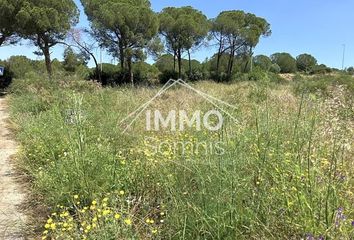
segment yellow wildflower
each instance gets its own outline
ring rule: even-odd
[[[56,229],[56,224],[54,223],[53,222],[50,226],[51,229],[54,230]]]
[[[151,224],[155,223],[154,222],[154,220],[150,219],[146,219],[146,223]]]
[[[131,218],[130,220],[129,218],[124,220],[125,224],[130,225],[132,224]]]
[[[104,210],[102,213],[103,216],[109,215],[111,211],[109,210]]]

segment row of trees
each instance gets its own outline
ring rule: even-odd
[[[255,57],[253,62],[262,69],[267,71],[271,69],[275,72],[286,73],[294,73],[298,71],[302,72],[309,73],[319,66],[316,58],[309,54],[301,54],[294,59],[289,53],[277,53],[273,54],[269,57],[263,55],[259,55]]]
[[[271,33],[269,23],[264,19],[242,11],[226,11],[221,13],[214,19],[209,19],[200,11],[191,7],[168,7],[156,14],[151,8],[149,0],[81,0],[85,12],[90,22],[90,29],[87,30],[100,47],[104,48],[114,57],[118,58],[121,69],[125,71],[129,78],[133,83],[133,62],[143,61],[148,55],[157,56],[167,52],[173,56],[174,64],[173,70],[178,70],[178,76],[182,75],[182,55],[188,55],[190,74],[192,69],[191,53],[211,41],[218,47],[217,58],[217,66],[216,75],[220,74],[219,66],[222,56],[228,55],[228,63],[226,74],[231,75],[233,70],[235,56],[246,56],[251,59],[254,49],[262,36],[268,37]],[[37,53],[44,56],[48,74],[52,75],[51,59],[50,54],[51,48],[58,44],[69,45],[67,40],[68,34],[78,21],[79,12],[73,0],[0,0],[0,45],[14,44],[22,38],[30,40],[39,49]],[[77,48],[84,52],[95,61],[97,73],[99,73],[97,61],[92,53],[92,44],[88,44],[79,39],[75,33],[70,35]]]
[[[251,64],[249,58],[235,57],[234,62],[234,70],[232,79],[220,79],[223,80],[260,80],[267,76],[271,78],[276,77],[271,73],[279,73],[283,72],[287,69],[294,71],[310,74],[324,74],[332,72],[340,72],[354,75],[354,68],[350,67],[344,71],[329,68],[324,65],[315,65],[316,59],[310,55],[306,54],[299,55],[296,59],[296,68],[289,68],[288,64],[293,65],[293,61],[287,61],[287,57],[278,59],[273,56],[283,55],[277,52],[270,57],[263,55],[258,55],[254,57]],[[143,61],[138,62],[133,65],[134,81],[137,84],[153,84],[158,81],[163,84],[171,78],[177,79],[178,73],[173,70],[175,64],[175,60],[172,54],[164,54],[159,57],[155,63],[151,65]],[[53,72],[72,75],[73,74],[81,78],[97,80],[94,69],[88,69],[87,64],[89,56],[80,52],[76,53],[72,48],[68,47],[64,52],[63,57],[63,61],[53,60],[52,65]],[[45,73],[45,60],[31,60],[24,56],[12,56],[5,61],[0,61],[0,65],[6,67],[5,76],[0,82],[6,85],[12,77],[20,78],[33,74],[41,74]],[[216,70],[217,62],[217,53],[211,58],[209,58],[202,62],[196,60],[182,59],[182,70],[183,78],[188,77],[188,80],[195,81],[206,79],[213,79]],[[123,78],[120,65],[102,63],[101,81],[112,86],[130,83],[129,79]],[[228,66],[229,55],[223,55],[220,60],[219,67],[221,73],[225,73]],[[276,63],[272,59],[277,60],[283,69]],[[190,64],[193,70],[190,75]],[[252,65],[254,68],[250,74]]]

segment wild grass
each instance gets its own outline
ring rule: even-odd
[[[353,132],[353,94],[344,87],[335,85],[324,95],[313,95],[290,83],[279,85],[266,82],[241,82],[229,84],[219,84],[206,81],[192,84],[198,89],[234,105],[237,109],[227,109],[238,119],[237,123],[226,117],[224,127],[218,132],[188,130],[180,133],[158,132],[145,132],[143,116],[126,135],[121,132],[125,128],[119,122],[157,92],[159,88],[127,88],[103,89],[94,84],[74,79],[57,79],[49,80],[32,77],[16,80],[12,86],[11,105],[12,118],[16,125],[17,137],[22,146],[20,157],[22,169],[30,177],[33,194],[46,208],[48,216],[47,222],[38,227],[44,239],[245,239],[349,239],[354,237]],[[170,110],[207,111],[213,107],[189,90],[177,86],[157,99],[151,107],[165,113]],[[184,153],[171,147],[176,142],[211,143],[222,140],[225,153],[194,151],[192,144]],[[158,153],[153,153],[151,143],[165,142],[165,147]]]

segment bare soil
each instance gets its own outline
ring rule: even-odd
[[[25,195],[20,183],[19,182],[19,178],[15,171],[14,162],[13,157],[17,150],[16,142],[12,140],[11,133],[8,127],[8,116],[6,99],[0,96],[0,240],[11,240],[26,239],[23,236],[23,230],[25,226],[25,220],[26,218],[24,214],[19,208],[25,199]]]

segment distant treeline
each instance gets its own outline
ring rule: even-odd
[[[310,73],[323,72],[330,72],[331,69],[323,65],[318,65],[316,59],[310,55],[304,53],[295,59],[288,53],[276,53],[269,57],[261,55],[254,57],[254,50],[262,37],[267,37],[271,35],[271,28],[266,19],[239,10],[223,11],[215,18],[209,19],[200,11],[189,6],[183,7],[168,7],[157,13],[153,11],[149,0],[81,0],[85,12],[90,22],[90,29],[75,29],[79,16],[78,8],[73,0],[49,0],[45,1],[29,0],[18,0],[14,1],[0,0],[0,46],[18,43],[22,39],[30,40],[38,49],[36,54],[44,56],[44,66],[50,77],[57,62],[51,60],[51,49],[58,44],[67,45],[64,55],[64,61],[61,65],[65,71],[75,72],[79,66],[85,66],[90,58],[95,62],[95,69],[89,73],[89,77],[98,80],[104,85],[112,82],[121,83],[129,82],[133,84],[146,78],[160,76],[160,81],[171,78],[187,78],[191,80],[210,78],[220,81],[230,80],[238,73],[252,72],[255,68],[276,73],[289,73],[299,71]],[[103,48],[113,57],[119,59],[119,66],[102,69],[95,53],[98,47]],[[191,54],[205,47],[216,50],[212,57],[201,63],[191,59]],[[144,62],[149,55],[157,61],[152,67]],[[12,67],[11,71],[19,71]]]

